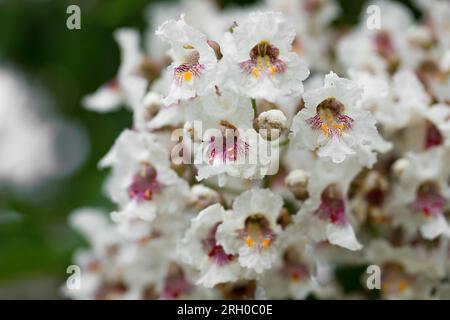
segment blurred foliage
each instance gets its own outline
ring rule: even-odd
[[[116,28],[127,26],[145,30],[144,10],[151,0],[81,0],[77,1],[49,0],[5,0],[0,2],[0,65],[7,64],[15,65],[43,85],[53,97],[59,113],[85,127],[90,141],[90,154],[84,164],[70,177],[50,182],[43,186],[49,195],[38,199],[33,193],[22,197],[16,193],[0,190],[0,208],[21,213],[20,219],[0,223],[0,284],[14,280],[21,276],[36,276],[51,274],[64,279],[74,249],[83,243],[82,238],[67,226],[67,218],[70,211],[83,206],[96,206],[111,208],[111,203],[102,195],[101,190],[106,172],[97,170],[97,162],[107,151],[123,128],[131,126],[131,115],[124,110],[108,114],[98,114],[84,110],[80,105],[80,98],[115,76],[119,63],[119,52],[111,34]],[[337,23],[345,25],[356,21],[364,1],[352,1],[340,0],[344,15]],[[67,30],[66,25],[66,7],[72,3],[81,7],[81,30]],[[247,4],[256,1],[242,0],[218,0],[221,6],[232,4]]]

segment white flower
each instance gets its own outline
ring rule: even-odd
[[[414,50],[408,46],[407,39],[404,32],[412,25],[413,19],[411,12],[402,4],[390,1],[377,1],[368,5],[378,6],[381,17],[378,21],[375,15],[369,17],[365,7],[361,12],[362,18],[359,26],[340,39],[336,47],[336,52],[338,60],[344,69],[355,68],[362,70],[367,70],[377,74],[386,72],[390,73],[394,72],[401,66],[410,66],[417,62],[417,58]],[[368,26],[375,21],[381,22],[378,26]]]
[[[154,131],[167,128],[180,127],[184,121],[184,108],[180,108],[176,105],[165,106],[162,101],[162,95],[156,92],[150,91],[145,96],[141,102],[133,109],[133,119],[134,129],[141,131]]]
[[[388,128],[403,128],[411,124],[415,123],[426,110],[430,102],[430,98],[427,94],[422,85],[414,73],[408,70],[403,70],[398,72],[393,76],[391,85],[392,91],[390,97],[391,103],[380,104],[379,109],[375,111],[375,115],[380,122]]]
[[[110,82],[102,86],[94,93],[84,97],[83,104],[87,109],[99,112],[108,112],[118,109],[123,103],[131,108],[138,105],[144,96],[147,85],[147,80],[142,77],[138,74],[140,66],[144,59],[144,55],[139,48],[139,35],[137,31],[132,29],[120,29],[114,33],[115,38],[119,45],[121,50],[121,63],[117,77]]]
[[[445,273],[443,265],[440,261],[440,251],[431,249],[424,250],[424,246],[415,244],[414,246],[407,243],[403,243],[399,245],[394,246],[384,239],[375,238],[370,243],[364,253],[365,258],[369,261],[378,265],[381,265],[385,263],[397,263],[402,265],[406,271],[413,274],[422,273],[426,273],[430,275],[435,274],[433,275],[441,276]]]
[[[213,87],[214,72],[217,64],[217,59],[213,49],[208,45],[206,36],[197,30],[186,24],[183,15],[178,21],[172,20],[167,21],[159,27],[156,33],[162,40],[170,43],[171,47],[170,54],[174,62],[168,67],[173,73],[172,83],[169,94],[164,99],[164,104],[168,105],[176,103],[180,100],[186,100],[202,94],[208,89]]]
[[[361,153],[371,154],[375,151],[385,151],[390,147],[380,136],[375,126],[375,120],[369,112],[361,108],[359,103],[362,93],[361,87],[355,82],[339,77],[331,71],[325,78],[325,82],[323,87],[306,92],[303,96],[305,107],[294,118],[291,129],[293,142],[299,147],[311,150],[318,150],[319,157],[330,157],[334,163],[341,163],[350,155]],[[366,160],[364,164],[369,165],[373,164],[373,160]]]
[[[244,267],[259,273],[271,268],[273,263],[276,259],[277,245],[277,236],[281,233],[281,228],[276,222],[283,204],[281,197],[266,189],[252,189],[243,193],[234,200],[232,211],[225,212],[223,223],[219,225],[216,235],[218,242],[228,254],[237,254],[239,263]]]
[[[403,152],[414,152],[419,153],[435,147],[450,145],[450,108],[444,104],[437,104],[420,111],[421,112],[415,114],[416,119],[414,123],[405,128],[398,134],[393,133],[391,140],[392,139],[396,146],[398,151]]]
[[[266,0],[269,10],[278,11],[282,12],[286,18],[293,26],[297,33],[293,43],[293,50],[301,56],[306,61],[308,66],[313,70],[329,71],[331,63],[331,44],[333,34],[331,28],[329,28],[331,22],[338,17],[340,8],[337,2],[332,0]]]
[[[364,254],[367,261],[380,267],[381,271],[381,294],[383,298],[390,299],[425,299],[429,298],[433,287],[436,285],[437,277],[442,276],[441,262],[439,262],[439,255],[434,252],[428,252],[419,247],[404,245],[395,247],[385,240],[378,239],[374,239],[369,245]]]
[[[84,130],[72,122],[65,120],[56,112],[57,108],[46,90],[16,69],[9,67],[0,66],[0,152],[3,156],[0,165],[0,190],[5,186],[12,187],[16,193],[25,193],[30,191],[49,192],[48,188],[35,188],[51,179],[60,178],[70,173],[81,164],[86,156],[88,144]]]
[[[316,265],[318,258],[312,244],[308,240],[298,225],[289,225],[280,236],[280,247],[278,250],[278,259],[279,263],[268,272],[265,273],[261,280],[262,285],[270,299],[284,299],[288,298],[301,299],[305,299],[309,294],[314,292],[319,288],[319,284],[316,280]]]
[[[450,228],[443,214],[443,209],[446,202],[450,195],[450,190],[448,185],[449,169],[448,165],[449,157],[448,151],[441,147],[434,147],[420,154],[416,154],[410,153],[406,155],[409,165],[404,168],[394,193],[394,199],[392,200],[393,224],[404,226],[410,232],[415,232],[418,227],[422,235],[426,239],[434,239],[440,235],[444,235],[450,238]]]
[[[118,272],[118,258],[123,248],[124,241],[118,233],[116,228],[109,220],[107,214],[103,210],[94,208],[80,208],[71,214],[69,221],[73,228],[82,234],[90,244],[91,249],[87,250],[78,250],[75,255],[75,264],[81,268],[82,276],[79,290],[71,290],[67,286],[63,288],[65,294],[73,298],[78,299],[120,298],[124,292],[120,288],[120,281],[117,276]],[[105,284],[106,280],[109,284],[108,288]]]
[[[327,240],[331,243],[352,250],[358,250],[363,247],[356,239],[352,226],[349,222],[347,217],[348,203],[347,193],[351,182],[360,170],[361,166],[355,157],[351,157],[345,163],[337,164],[326,158],[320,158],[315,162],[315,167],[308,180],[308,191],[309,197],[303,204],[296,217],[296,222],[301,226],[305,233],[315,241]]]
[[[267,154],[266,147],[272,143],[259,137],[258,133],[253,128],[253,112],[249,98],[224,91],[219,94],[213,93],[185,103],[187,122],[193,125],[194,135],[199,136],[202,140],[196,149],[194,162],[198,169],[197,177],[198,181],[214,176],[219,176],[219,183],[222,187],[226,181],[226,176],[236,177],[248,179],[259,179],[264,176],[268,169],[271,154]]]
[[[137,237],[145,236],[148,231],[145,225],[138,223],[140,219],[151,222],[157,214],[175,214],[184,208],[187,203],[189,195],[189,189],[188,184],[169,168],[169,158],[167,150],[156,141],[156,137],[148,133],[139,133],[131,131],[124,131],[118,139],[111,150],[102,160],[100,164],[103,167],[112,167],[112,172],[107,184],[106,188],[113,201],[121,207],[118,211],[113,213],[113,219],[122,223],[138,226],[139,232],[135,229],[130,229],[130,235]]]
[[[295,31],[291,25],[287,23],[281,13],[271,12],[256,12],[250,14],[245,20],[238,22],[238,26],[233,29],[233,33],[226,35],[223,46],[223,58],[220,63],[220,75],[223,86],[253,98],[263,98],[272,102],[283,96],[299,96],[303,91],[302,81],[306,79],[309,74],[307,66],[291,48],[295,35]]]
[[[201,284],[207,287],[212,287],[219,283],[235,281],[238,280],[241,274],[241,268],[235,255],[227,254],[221,245],[217,243],[216,236],[217,229],[222,222],[226,211],[218,204],[214,204],[203,210],[191,221],[191,225],[178,247],[178,252],[182,259],[200,270],[200,277],[196,284]]]
[[[373,112],[375,112],[374,115],[377,116],[376,110],[377,111],[385,106],[382,105],[388,103],[388,98],[390,94],[389,81],[389,76],[385,73],[374,74],[368,71],[359,69],[349,69],[348,72],[350,79],[354,81],[362,86],[363,92],[361,99],[361,103],[364,108]],[[381,121],[380,118],[376,120]],[[385,115],[387,119],[389,117]]]
[[[450,48],[450,27],[448,21],[448,17],[450,13],[450,6],[447,0],[416,0],[416,3],[420,5],[426,12],[427,20],[431,27],[439,43],[442,48]]]
[[[419,74],[421,75],[421,79],[429,90],[431,95],[438,101],[444,103],[448,103],[450,100],[450,49],[446,48],[440,55],[440,57],[434,60],[429,60],[423,63],[421,69],[419,69]]]

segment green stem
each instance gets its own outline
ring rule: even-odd
[[[282,141],[278,143],[279,147],[288,145],[290,141],[289,138],[286,138]]]
[[[257,114],[257,111],[256,100],[252,98],[251,100],[252,106],[254,113],[255,118]]]

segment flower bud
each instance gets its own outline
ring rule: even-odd
[[[162,100],[160,95],[154,92],[150,92],[145,95],[145,96],[142,103],[143,103],[144,107],[144,117],[145,121],[149,121],[154,118],[159,111],[161,106]]]
[[[283,112],[276,109],[263,112],[257,117],[256,124],[258,131],[263,138],[267,140],[274,140],[278,138],[285,131],[287,127],[287,119]]]
[[[399,158],[401,159],[396,160],[392,166],[392,171],[393,175],[397,178],[401,177],[408,168],[410,165],[410,161],[404,158]]]
[[[297,200],[304,200],[308,198],[309,194],[307,189],[308,183],[308,178],[307,174],[303,170],[297,169],[295,170],[290,172],[288,176],[285,178],[285,182],[289,190],[290,190]]]

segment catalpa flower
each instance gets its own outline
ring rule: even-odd
[[[315,256],[314,246],[305,236],[301,229],[296,225],[289,225],[280,236],[280,247],[278,250],[278,262],[271,271],[266,273],[261,280],[263,287],[270,296],[276,299],[285,299],[292,296],[296,299],[305,299],[310,293],[314,293],[319,287],[316,277],[316,272],[317,256]]]
[[[69,219],[70,225],[84,237],[89,242],[91,247],[89,250],[81,249],[76,251],[74,261],[80,267],[83,274],[83,279],[78,290],[71,290],[64,286],[64,292],[73,299],[104,299],[111,298],[113,299],[122,298],[125,293],[124,286],[118,278],[118,261],[123,251],[125,241],[120,235],[115,225],[108,220],[108,215],[103,210],[96,208],[80,208],[73,212]],[[108,279],[109,285],[105,285],[103,279]]]
[[[385,151],[390,147],[380,136],[375,126],[375,120],[369,112],[361,108],[359,103],[362,92],[361,87],[355,82],[339,77],[331,71],[325,78],[325,82],[323,87],[306,92],[303,96],[305,107],[294,117],[291,129],[291,137],[294,143],[299,147],[311,150],[317,150],[320,157],[330,157],[334,163],[341,163],[349,156],[359,153],[363,150],[370,153],[374,151]]]
[[[206,36],[197,30],[186,24],[183,14],[178,21],[172,20],[167,21],[159,27],[156,33],[162,40],[168,42],[171,46],[170,54],[174,62],[168,68],[173,72],[173,76],[169,94],[163,100],[166,105],[176,103],[180,100],[187,100],[203,93],[214,86],[213,79],[214,71],[217,63],[217,59],[214,50],[209,46]]]
[[[307,188],[309,197],[303,204],[300,209],[295,218],[297,223],[312,240],[317,241],[327,240],[332,244],[340,246],[354,251],[362,248],[362,245],[357,240],[352,226],[349,221],[347,214],[349,201],[347,195],[348,190],[352,181],[361,168],[361,166],[355,157],[351,157],[345,163],[339,164],[333,163],[330,159],[322,158],[317,159],[313,170],[308,178],[308,184]]]
[[[106,188],[113,201],[119,205],[119,210],[113,213],[113,219],[122,224],[125,232],[133,237],[141,237],[146,236],[149,228],[142,228],[139,220],[151,221],[159,214],[174,214],[178,212],[186,205],[189,195],[189,186],[183,179],[179,178],[175,172],[170,169],[168,151],[156,141],[156,137],[148,133],[139,133],[125,130],[117,140],[113,147],[100,163],[101,167],[112,167],[112,172]]]
[[[375,117],[385,126],[389,129],[397,129],[406,127],[417,122],[426,111],[430,102],[430,98],[427,94],[423,86],[415,74],[409,70],[402,70],[392,75],[391,92],[389,97],[390,101],[386,103],[381,103],[374,113]]]
[[[231,34],[226,35],[223,51],[224,56],[221,62],[220,76],[224,86],[252,98],[263,98],[273,103],[278,97],[287,96],[299,96],[303,91],[302,81],[306,79],[309,74],[307,66],[291,48],[295,35],[294,27],[287,23],[281,13],[271,12],[257,12],[251,14],[234,28]]]
[[[394,164],[394,168],[399,173],[400,179],[395,191],[392,205],[393,219],[393,224],[405,226],[406,230],[412,233],[419,229],[422,236],[426,239],[434,239],[441,235],[450,236],[450,228],[443,214],[444,207],[450,194],[448,184],[448,178],[450,174],[448,165],[449,157],[448,151],[442,147],[434,147],[420,154],[409,153],[404,159],[401,159]],[[401,165],[403,167],[400,172],[398,167]]]
[[[217,175],[219,179],[219,185],[224,186],[227,176],[249,179],[261,179],[267,171],[270,163],[270,155],[265,148],[271,143],[261,138],[253,128],[254,111],[252,109],[250,99],[233,93],[229,91],[224,91],[203,96],[186,103],[186,118],[189,124],[193,124],[194,135],[200,137],[201,141],[196,148],[195,163],[198,169],[197,177],[199,181]]]
[[[351,32],[340,38],[336,46],[336,51],[337,59],[344,69],[352,68],[356,68],[360,70],[367,70],[378,74],[386,72],[390,74],[405,66],[414,65],[421,51],[416,52],[412,46],[409,46],[408,40],[405,34],[413,25],[413,15],[407,7],[398,2],[388,1],[376,1],[369,4],[362,12],[363,18],[357,28],[353,29]],[[366,10],[370,6],[376,6],[382,15],[382,19],[378,19],[379,24],[376,26]]]
[[[443,272],[441,259],[438,252],[434,252],[426,249],[408,245],[395,246],[383,239],[374,239],[367,248],[364,254],[366,260],[380,267],[382,271],[381,278],[381,295],[387,299],[425,299],[430,297],[433,288],[436,284],[436,276],[442,276]]]
[[[201,284],[207,287],[212,287],[219,283],[234,281],[239,280],[241,273],[241,267],[237,261],[237,256],[232,254],[227,254],[222,247],[217,241],[216,237],[217,229],[223,221],[225,210],[218,204],[214,204],[200,212],[196,217],[192,219],[190,228],[186,232],[178,247],[178,251],[183,260],[200,270],[200,277],[196,284]]]
[[[405,128],[393,137],[394,142],[397,146],[397,149],[402,151],[419,153],[435,147],[450,146],[450,108],[444,104],[437,104],[426,108],[419,113],[415,115],[418,119],[412,124]]]
[[[232,210],[225,213],[223,223],[219,225],[216,235],[218,242],[223,248],[227,254],[231,254],[238,255],[238,260],[241,266],[259,273],[271,268],[276,259],[277,245],[276,243],[278,235],[282,232],[281,228],[276,222],[283,204],[282,198],[266,189],[251,189],[238,196],[234,201]]]

